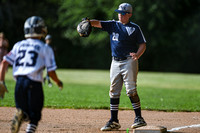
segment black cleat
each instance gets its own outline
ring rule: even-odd
[[[130,127],[133,129],[144,126],[148,125],[147,124],[142,117],[136,117],[134,122],[132,126]]]
[[[20,127],[23,120],[23,115],[24,117],[23,113],[21,109],[17,109],[16,113],[12,121],[11,126],[11,133],[18,133]]]
[[[118,122],[112,121],[108,121],[105,126],[101,128],[101,131],[105,131],[118,130],[121,126]]]

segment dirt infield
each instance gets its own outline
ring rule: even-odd
[[[37,131],[37,133],[102,133],[100,129],[108,120],[110,116],[110,110],[96,110],[74,109],[50,109],[44,108],[42,114],[42,119],[39,124]],[[159,126],[163,126],[167,128],[167,130],[171,130],[173,128],[200,124],[200,112],[169,112],[153,111],[149,111],[143,110],[142,113],[148,125]],[[7,107],[0,107],[0,133],[9,133],[10,126],[11,120],[15,111],[15,108]],[[129,128],[133,122],[134,112],[130,110],[119,110],[119,118],[121,126],[122,126],[119,131],[111,131],[107,133],[127,133],[127,128]],[[172,133],[200,133],[200,127],[193,128],[186,128],[175,131]],[[25,133],[27,123],[23,123],[19,133]],[[129,133],[132,133],[132,130],[129,130]]]

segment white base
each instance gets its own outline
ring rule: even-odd
[[[167,128],[162,126],[145,126],[141,127],[138,128],[134,129],[133,128],[133,133],[167,133]]]

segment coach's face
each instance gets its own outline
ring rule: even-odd
[[[130,13],[129,14],[127,13],[124,15],[123,15],[119,13],[118,16],[119,21],[123,24],[127,24],[129,22],[129,18],[133,15]]]

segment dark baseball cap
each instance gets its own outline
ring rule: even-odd
[[[124,3],[120,4],[118,9],[115,10],[115,12],[117,12],[123,15],[125,15],[127,13],[132,13],[132,6],[128,3]]]

